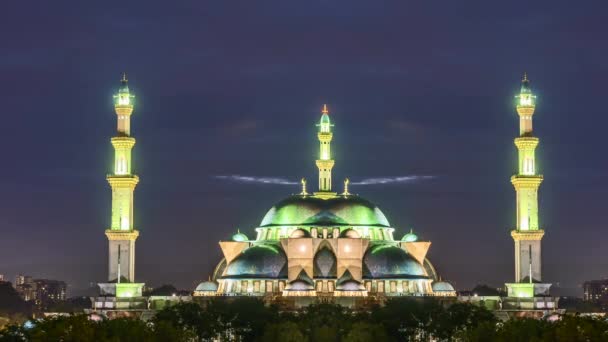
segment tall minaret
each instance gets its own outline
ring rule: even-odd
[[[316,160],[316,164],[319,170],[319,192],[331,192],[331,173],[334,165],[334,161],[331,157],[331,151],[330,146],[333,136],[331,129],[332,125],[329,116],[329,112],[326,105],[324,105],[321,118],[319,124],[318,123],[319,130],[317,135],[320,143],[320,155],[318,160]]]
[[[115,151],[114,166],[114,172],[106,177],[112,189],[112,208],[111,227],[105,231],[109,241],[109,273],[108,278],[110,282],[117,280],[121,282],[120,278],[133,284],[135,276],[135,241],[140,233],[134,228],[133,215],[133,192],[139,180],[137,175],[132,174],[131,152],[136,140],[130,136],[130,118],[133,111],[134,96],[129,91],[126,75],[123,74],[119,91],[114,97],[114,106],[117,117],[117,135],[110,139]]]
[[[511,177],[511,181],[516,191],[516,198],[517,220],[516,227],[511,233],[515,243],[515,282],[521,282],[531,275],[533,281],[541,281],[541,241],[545,231],[539,228],[538,211],[538,189],[544,177],[538,174],[535,163],[535,150],[539,142],[538,138],[533,136],[533,130],[532,119],[535,109],[536,96],[532,93],[527,75],[524,73],[520,93],[517,97],[517,110],[520,120],[520,135],[514,141],[519,153],[518,174]]]

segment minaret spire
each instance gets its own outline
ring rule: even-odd
[[[111,282],[121,277],[125,277],[130,283],[134,282],[135,260],[135,241],[139,234],[134,225],[133,196],[134,190],[140,178],[132,173],[131,151],[135,144],[135,140],[130,134],[130,118],[134,109],[134,96],[130,93],[127,83],[126,73],[122,73],[120,88],[114,98],[114,106],[117,117],[117,135],[111,139],[115,153],[113,173],[107,176],[107,180],[112,189],[112,211],[110,228],[105,231],[109,241],[109,273],[108,277]]]
[[[511,177],[511,181],[516,191],[516,202],[517,212],[516,227],[511,233],[515,243],[515,281],[520,282],[527,276],[539,281],[541,280],[541,240],[544,234],[544,230],[540,229],[538,217],[538,189],[543,180],[543,176],[538,174],[535,161],[535,150],[539,143],[539,139],[533,135],[532,119],[535,111],[536,97],[531,90],[530,83],[527,73],[523,74],[520,92],[516,97],[517,101],[516,107],[520,120],[520,135],[514,141],[518,151],[519,158],[517,174]]]
[[[331,157],[331,151],[330,144],[334,135],[331,130],[332,124],[329,116],[329,112],[327,105],[323,105],[322,114],[320,121],[317,125],[319,128],[317,136],[320,144],[320,154],[319,159],[316,160],[316,164],[319,170],[319,193],[325,193],[329,195],[331,192],[331,172],[334,165],[334,161]]]

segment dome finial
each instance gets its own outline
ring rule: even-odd
[[[121,81],[124,85],[125,84],[128,82],[126,74],[126,72],[123,72],[122,75]]]
[[[527,74],[528,73],[524,71],[523,78],[522,77],[522,82],[529,82]]]
[[[322,114],[329,114],[328,107],[327,109],[327,104],[325,104],[323,105]]]
[[[302,178],[301,180],[302,190],[301,195],[308,195],[307,191],[306,190],[306,182],[307,182],[305,178]]]
[[[346,178],[344,181],[344,190],[343,195],[348,195],[346,196],[350,195],[349,191],[348,190],[348,186],[350,182],[349,178]]]

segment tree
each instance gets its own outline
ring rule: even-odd
[[[0,281],[0,314],[3,314],[7,316],[12,316],[18,314],[24,314],[22,315],[30,316],[32,312],[32,306],[24,301],[23,300],[12,286],[10,282]]]
[[[155,326],[160,326],[164,329],[168,329],[172,327],[180,330],[186,334],[197,336],[204,339],[209,339],[214,337],[219,333],[214,320],[206,314],[202,307],[195,303],[188,303],[184,302],[171,306],[167,307],[157,313],[152,321]]]
[[[389,341],[389,337],[382,325],[361,321],[357,321],[352,325],[350,330],[343,340],[353,342],[380,342]]]
[[[79,342],[99,341],[96,337],[96,327],[97,323],[91,321],[84,315],[79,315],[75,316],[49,318],[35,322],[34,327],[29,330],[24,330],[26,333],[26,340],[36,342],[50,341]]]
[[[312,304],[300,311],[297,316],[298,322],[302,331],[313,341],[340,340],[350,329],[354,316],[351,310],[342,306],[334,304]]]
[[[497,321],[496,317],[490,311],[483,307],[468,303],[454,303],[447,308],[444,313],[434,318],[435,322],[433,332],[436,337],[447,339],[457,334],[461,334],[466,331],[473,329],[480,324],[489,323],[490,325],[494,324],[495,325]]]
[[[261,341],[268,342],[280,341],[285,342],[304,342],[308,340],[300,330],[297,324],[291,321],[286,320],[276,323],[271,323],[266,326],[264,330],[264,333],[261,338]]]
[[[387,301],[383,307],[379,307],[372,311],[372,321],[384,326],[388,335],[395,340],[404,341],[414,339],[425,340],[437,334],[441,327],[440,317],[445,314],[445,310],[437,300],[430,299],[392,298]]]
[[[265,326],[270,322],[274,322],[278,317],[278,310],[274,307],[267,306],[262,299],[251,297],[241,297],[230,302],[229,307],[229,313],[232,328],[235,335],[239,337],[244,341],[253,341],[263,335]]]

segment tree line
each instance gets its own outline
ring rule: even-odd
[[[239,298],[232,300],[214,299],[202,305],[195,303],[182,303],[162,309],[148,322],[130,318],[91,320],[88,316],[82,315],[42,319],[23,325],[11,325],[0,332],[0,341],[215,341],[283,341],[287,342],[314,341],[351,341],[355,342],[374,341],[535,341],[608,341],[608,324],[605,320],[578,316],[564,316],[554,322],[530,319],[514,319],[500,323],[491,312],[482,307],[466,303],[456,303],[446,306],[434,300],[416,300],[405,298],[390,299],[382,306],[378,306],[366,311],[354,311],[338,305],[328,304],[316,304],[294,311],[284,311],[275,306],[268,306],[257,298]]]

